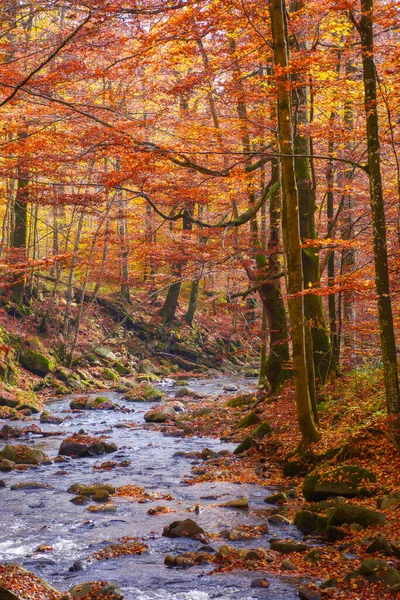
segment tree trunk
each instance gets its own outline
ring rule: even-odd
[[[16,196],[14,204],[14,213],[12,239],[11,244],[13,248],[13,258],[16,263],[24,263],[27,258],[26,253],[27,235],[28,227],[27,222],[29,195],[27,187],[29,182],[26,169],[20,164],[18,168],[18,176]],[[25,290],[25,277],[23,273],[17,271],[14,275],[14,283],[12,289],[12,299],[19,304],[23,302]],[[18,136],[21,140],[28,135],[25,133]]]
[[[278,136],[281,159],[283,203],[283,237],[287,263],[288,301],[293,353],[293,371],[298,422],[304,441],[310,443],[320,439],[320,434],[316,427],[311,405],[306,357],[304,302],[301,293],[303,289],[303,277],[301,243],[299,221],[299,207],[293,155],[294,150],[292,121],[291,96],[288,74],[288,45],[286,23],[286,8],[283,0],[270,0],[270,10],[275,64],[277,68],[278,114]]]
[[[383,366],[388,415],[392,416],[391,423],[392,435],[400,448],[400,404],[396,349],[389,280],[385,214],[380,159],[379,127],[377,105],[377,78],[374,60],[373,31],[373,18],[374,0],[361,0],[361,17],[359,28],[362,44],[362,58],[368,154],[368,165],[370,185],[370,198],[372,218],[377,301]]]

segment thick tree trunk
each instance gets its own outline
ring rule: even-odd
[[[13,209],[14,215],[13,221],[14,225],[12,233],[12,237],[11,244],[13,248],[13,258],[16,263],[21,263],[25,262],[27,258],[26,254],[26,250],[28,226],[28,208],[29,196],[27,187],[29,182],[28,181],[26,170],[19,165],[16,196]],[[24,298],[25,288],[25,275],[21,272],[17,271],[14,275],[14,283],[12,289],[12,299],[18,303],[22,303]],[[20,138],[26,137],[26,134],[21,134]]]
[[[335,361],[333,357],[329,334],[325,319],[321,296],[309,294],[304,297],[304,307],[306,320],[310,323],[312,336],[314,367],[316,378],[324,384],[329,374],[336,371]],[[295,157],[295,172],[298,195],[301,241],[317,238],[315,223],[316,201],[312,181],[311,161],[307,156]],[[303,271],[305,287],[311,284],[314,288],[320,286],[320,264],[318,248],[312,247],[303,248],[302,257]],[[308,126],[308,90],[306,85],[296,88],[296,107],[297,123],[304,126]],[[301,155],[310,155],[309,135],[301,129],[294,137],[294,153]]]
[[[270,8],[275,64],[277,68],[278,108],[278,135],[281,158],[283,202],[283,238],[287,264],[288,298],[293,354],[293,371],[298,421],[303,438],[306,443],[317,441],[321,436],[316,427],[311,405],[306,357],[304,303],[302,294],[303,288],[303,277],[301,243],[299,221],[299,207],[296,183],[294,160],[292,156],[294,152],[291,101],[291,95],[288,77],[288,45],[286,23],[286,8],[283,0],[271,0]]]
[[[373,31],[373,18],[374,0],[361,0],[361,17],[359,28],[362,44],[362,57],[368,153],[368,164],[370,184],[370,198],[372,217],[375,270],[380,336],[387,405],[387,412],[391,417],[392,432],[396,442],[400,447],[400,403],[396,348],[390,290],[386,233],[385,211],[382,184],[378,114],[377,107],[377,78],[374,60]]]

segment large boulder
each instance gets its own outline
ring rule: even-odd
[[[40,450],[33,447],[26,446],[22,445],[6,445],[4,449],[0,453],[0,458],[18,464],[28,464],[39,465],[50,460],[46,454]]]
[[[24,368],[34,373],[39,375],[44,376],[51,372],[55,369],[56,364],[55,360],[44,353],[35,349],[27,348],[22,350],[19,357],[19,361]]]
[[[95,456],[116,451],[119,449],[115,443],[107,443],[104,439],[82,434],[74,434],[62,441],[59,451],[59,455],[76,457]]]
[[[311,474],[305,480],[303,486],[303,495],[307,501],[314,501],[323,500],[332,496],[354,497],[366,495],[365,483],[376,482],[376,476],[369,470],[359,466],[350,465],[335,468],[320,474]]]
[[[43,580],[34,574],[15,564],[0,565],[0,600],[61,600],[62,594],[56,590]]]

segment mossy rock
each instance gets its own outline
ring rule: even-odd
[[[240,454],[248,450],[252,447],[253,443],[253,437],[249,435],[245,437],[243,441],[237,446],[233,452],[234,455]]]
[[[18,445],[6,445],[4,449],[0,453],[0,458],[6,459],[13,462],[17,464],[28,464],[39,465],[45,462],[49,461],[49,457],[43,452],[37,449],[28,446]]]
[[[156,402],[160,400],[164,397],[164,394],[155,388],[154,386],[147,382],[143,382],[137,385],[136,385],[134,389],[130,390],[124,397],[125,400],[135,402]]]
[[[265,421],[264,421],[255,429],[252,435],[254,439],[258,440],[262,439],[268,435],[272,432],[272,428],[269,422]]]
[[[130,373],[131,371],[132,370],[128,367],[122,364],[122,363],[118,361],[113,364],[113,368],[118,374],[122,375],[126,375]]]
[[[246,394],[244,395],[237,396],[235,397],[230,399],[226,402],[225,406],[233,408],[239,408],[250,404],[254,402],[254,394]]]
[[[100,347],[95,349],[95,354],[100,358],[108,362],[113,363],[118,360],[116,355],[110,350],[106,348]]]
[[[384,510],[393,506],[400,504],[400,489],[399,491],[389,494],[389,495],[382,498],[378,499],[377,503],[377,507],[380,509]]]
[[[19,361],[24,368],[33,373],[43,376],[51,372],[55,369],[56,363],[54,359],[37,350],[28,348],[22,350],[19,356]]]
[[[123,600],[123,595],[117,583],[109,583],[102,581],[94,581],[90,582],[79,583],[73,586],[69,591],[69,593],[73,600],[85,600],[90,598],[92,600]]]
[[[294,525],[303,533],[308,534],[313,532],[317,530],[317,521],[318,515],[310,511],[306,510],[300,510],[295,514],[294,521]]]
[[[361,575],[372,582],[382,582],[388,587],[400,586],[400,572],[396,569],[390,566],[383,560],[369,558],[363,559],[363,561],[359,569],[356,570],[349,574],[346,579],[350,580],[353,578]]]
[[[102,373],[103,378],[110,381],[117,381],[118,379],[118,374],[113,369],[105,367]]]
[[[303,486],[303,495],[307,501],[316,501],[325,499],[331,496],[357,497],[358,496],[366,495],[366,491],[364,485],[365,482],[376,482],[376,476],[369,470],[361,467],[350,465],[335,468],[321,474],[311,474],[305,480]]]
[[[369,509],[361,505],[344,503],[334,508],[328,510],[328,525],[339,525],[357,523],[365,527],[384,524],[386,520],[386,516],[382,513]]]
[[[99,484],[87,485],[79,483],[75,483],[68,488],[67,492],[70,493],[91,497],[100,492],[106,492],[109,494],[114,494],[116,490],[115,487],[109,484]]]
[[[264,502],[271,504],[279,504],[288,503],[288,497],[284,492],[280,492],[275,494],[270,495],[265,498]]]
[[[260,423],[260,419],[258,415],[254,412],[251,412],[248,414],[239,421],[238,426],[240,428],[246,428],[256,424]]]

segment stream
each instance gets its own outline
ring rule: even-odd
[[[59,425],[39,424],[39,414],[22,424],[36,423],[45,431],[62,431],[66,435],[43,438],[35,435],[1,443],[34,445],[52,458],[56,458],[63,437],[82,429],[90,435],[108,435],[107,441],[118,443],[119,451],[105,456],[73,459],[23,471],[15,471],[0,474],[7,487],[0,489],[2,520],[0,535],[0,563],[20,563],[63,591],[82,581],[95,580],[115,581],[119,584],[126,600],[208,600],[214,598],[244,600],[269,599],[288,600],[296,598],[296,577],[274,577],[264,573],[270,584],[267,589],[250,588],[251,581],[261,574],[247,571],[212,574],[213,565],[199,565],[188,569],[168,568],[164,565],[165,555],[200,549],[201,543],[193,539],[161,537],[164,526],[176,520],[192,518],[208,533],[212,534],[237,525],[264,525],[267,517],[258,512],[265,507],[264,498],[274,490],[257,485],[216,482],[187,485],[183,480],[184,475],[189,475],[192,465],[204,461],[175,455],[180,452],[199,452],[206,447],[216,451],[234,449],[235,445],[204,437],[171,437],[150,427],[131,429],[126,423],[144,424],[143,416],[153,404],[125,402],[120,394],[112,392],[100,393],[123,407],[135,410],[130,413],[115,411],[88,411],[71,414],[72,418]],[[75,482],[87,484],[108,483],[116,487],[131,484],[141,485],[148,491],[173,495],[173,501],[158,500],[141,503],[122,497],[112,498],[118,507],[115,513],[89,513],[86,506],[77,506],[70,501],[73,496],[65,491]],[[90,562],[84,570],[69,572],[72,565],[107,546],[111,541],[124,536],[141,537],[150,548],[143,554]],[[293,526],[269,526],[269,532],[260,538],[228,542],[235,547],[269,547],[268,540],[272,537],[299,539],[299,531]],[[205,380],[189,380],[190,387],[204,394],[221,394],[226,383],[237,383],[242,389],[250,383],[231,376]],[[244,496],[250,497],[249,511],[217,507],[218,503]],[[10,486],[23,481],[32,481],[50,484],[51,489],[10,491]],[[54,415],[65,417],[72,396],[51,402],[47,407]],[[131,461],[129,466],[106,471],[93,471],[93,467],[107,460]],[[153,516],[147,514],[148,508],[162,505],[177,511]],[[172,397],[176,388],[168,380],[161,388]],[[203,507],[199,515],[184,510],[197,505]],[[34,551],[41,545],[53,547],[52,551],[38,553]],[[210,544],[215,548],[225,542],[211,539]]]

